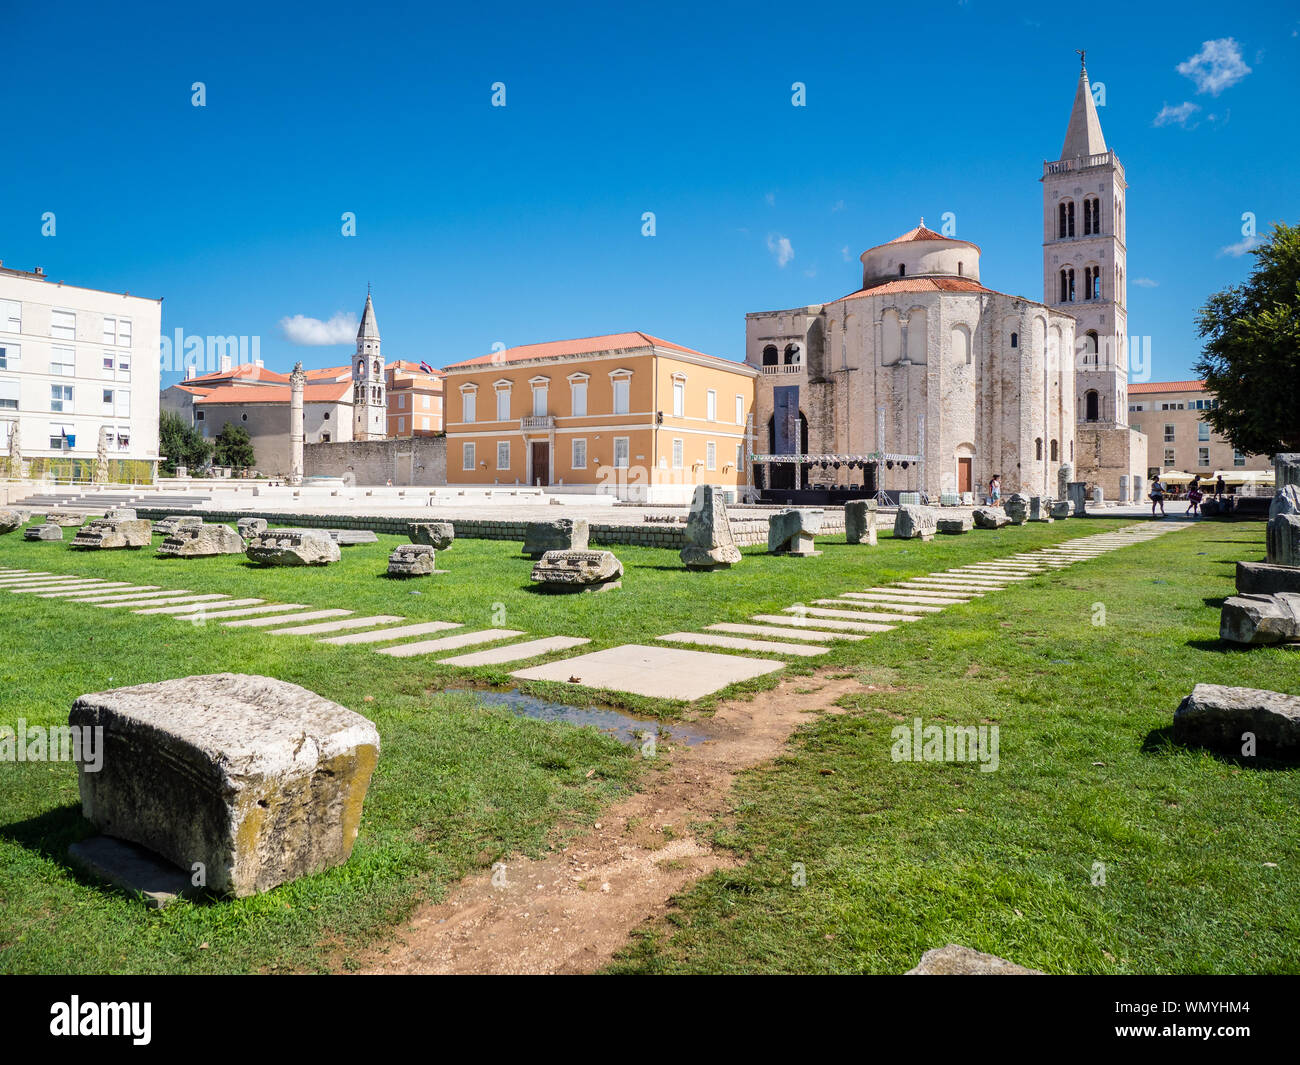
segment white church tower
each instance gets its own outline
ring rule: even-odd
[[[384,364],[381,352],[381,340],[369,290],[357,336],[356,354],[353,365],[353,439],[359,441],[386,438],[386,404],[384,380]]]
[[[1064,143],[1058,161],[1045,161],[1042,179],[1044,214],[1044,303],[1076,317],[1076,423],[1127,426],[1127,345],[1125,203],[1126,182],[1124,170],[1116,154],[1107,148],[1081,51],[1081,70]]]

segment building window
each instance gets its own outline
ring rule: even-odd
[[[547,385],[535,385],[532,390],[533,404],[533,408],[532,412],[535,417],[545,417],[548,413],[548,396],[549,390]]]
[[[397,397],[397,407],[400,409],[404,409],[405,405],[405,395],[400,393]]]
[[[75,447],[75,427],[71,425],[51,423],[49,431],[49,449],[54,450],[65,450]]]
[[[73,386],[52,385],[50,409],[53,412],[61,412],[72,413],[73,401]]]
[[[1100,234],[1100,203],[1098,198],[1092,197],[1084,199],[1084,225],[1083,230],[1085,236]]]
[[[1035,458],[1037,461],[1041,461],[1043,456],[1043,443],[1042,438],[1035,438]]]
[[[713,441],[706,441],[706,469],[711,471],[716,470],[716,443]]]
[[[630,379],[625,377],[613,380],[613,414],[618,415],[627,415],[630,411]]]
[[[1242,467],[1246,465],[1247,456],[1243,453],[1235,449],[1234,448],[1233,457],[1233,463],[1234,467]]]
[[[1163,464],[1166,468],[1172,468],[1175,462],[1175,454],[1174,449],[1165,449],[1163,453],[1164,457]]]
[[[798,345],[793,343],[787,345],[784,351],[784,363],[788,365],[798,365],[801,361],[801,353]]]
[[[195,410],[195,419],[197,422],[201,422],[205,420],[205,412],[202,410]]]
[[[509,441],[498,441],[496,455],[496,467],[498,471],[505,471],[509,470],[511,464],[510,455],[510,445]]]
[[[613,442],[614,446],[614,464],[615,468],[628,468],[630,464],[630,437],[615,437]]]
[[[684,441],[680,438],[674,438],[672,442],[672,468],[676,469],[680,469],[684,468]]]
[[[59,339],[76,340],[76,316],[73,312],[59,311],[55,310],[51,312],[50,336]]]
[[[1071,268],[1065,268],[1059,271],[1060,291],[1059,302],[1073,302],[1075,298],[1075,271]]]
[[[20,367],[20,349],[18,345],[10,344],[0,344],[0,370],[18,370]]]
[[[587,381],[576,381],[571,383],[572,417],[585,417],[587,413]]]
[[[1201,467],[1210,467],[1210,451],[1209,447],[1198,447],[1198,465]]]
[[[1058,441],[1054,439],[1050,441],[1050,461],[1055,462],[1058,460],[1059,450]]]
[[[736,446],[735,463],[736,470],[738,473],[743,472],[743,445],[737,444]]]
[[[1142,433],[1141,425],[1138,423],[1131,423],[1131,427],[1134,432]]]
[[[18,410],[20,397],[20,386],[18,380],[0,380],[0,410]],[[0,436],[0,445],[7,447],[9,442],[8,428]],[[13,423],[5,423],[6,427]],[[16,472],[13,476],[17,476]]]
[[[0,300],[0,331],[17,334],[21,334],[21,304],[17,302]]]
[[[1198,425],[1198,441],[1210,441],[1210,427],[1208,423],[1200,422]]]
[[[900,263],[899,266],[898,273],[900,277],[905,276],[905,264]]]
[[[110,415],[113,413],[114,405],[113,398],[115,393],[110,389],[104,389],[102,392],[102,412]]]
[[[1075,236],[1075,205],[1072,201],[1062,201],[1058,206],[1058,237],[1062,239]]]
[[[717,420],[717,393],[713,390],[708,390],[706,394],[706,417],[708,421],[712,422]]]
[[[405,420],[402,416],[397,419],[397,431],[399,434],[405,431]]]
[[[744,410],[744,396],[737,394],[735,397],[735,423],[739,425],[743,425],[745,421]]]
[[[73,349],[64,347],[52,346],[50,358],[50,374],[58,376],[75,376],[75,353]]]
[[[571,449],[571,465],[573,469],[587,469],[587,442],[585,438],[576,438],[572,440]]]
[[[472,471],[476,469],[476,445],[471,442],[463,443],[462,456],[462,471]]]
[[[963,268],[963,262],[958,260],[957,267],[957,272],[958,276],[962,276],[964,271]]]
[[[472,391],[467,391],[462,393],[462,417],[464,422],[473,424],[476,420],[476,394]]]
[[[1095,422],[1099,420],[1099,395],[1097,391],[1093,390],[1088,390],[1085,395],[1085,421]]]
[[[1010,347],[1014,349],[1018,347],[1018,333],[1013,331],[1010,335]]]
[[[685,405],[685,380],[673,380],[673,416],[677,418],[683,418]]]
[[[107,316],[103,319],[102,342],[106,344],[130,347],[132,331],[130,320]]]
[[[1175,442],[1175,425],[1167,422],[1163,427],[1163,438],[1164,442],[1169,443]]]
[[[779,353],[777,348],[773,345],[768,345],[763,349],[762,358],[762,365],[779,365]]]

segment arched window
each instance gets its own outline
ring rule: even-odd
[[[1100,200],[1094,197],[1084,199],[1084,225],[1083,229],[1084,235],[1095,235],[1100,233]]]
[[[779,355],[778,350],[775,345],[768,345],[763,349],[762,360],[762,364],[766,366],[769,365],[777,365],[779,362]]]
[[[1075,236],[1075,205],[1072,199],[1058,203],[1058,237],[1062,239]]]
[[[1085,421],[1094,422],[1099,420],[1099,396],[1097,391],[1093,390],[1089,390],[1085,396]]]
[[[357,365],[357,374],[364,374],[364,360],[359,359]]]
[[[958,276],[963,276],[963,262],[958,260],[957,267],[957,272]]]
[[[1075,299],[1075,274],[1073,268],[1064,268],[1059,272],[1060,284],[1060,295],[1059,302],[1073,302]]]
[[[1050,443],[1050,460],[1055,463],[1058,459],[1058,455],[1059,451],[1058,442],[1056,439],[1052,439]]]
[[[1088,300],[1101,299],[1101,268],[1097,266],[1086,266],[1085,272],[1083,299]]]
[[[1084,334],[1083,353],[1083,366],[1095,368],[1099,366],[1099,338],[1096,330],[1089,330]]]
[[[372,364],[373,373],[377,376],[380,372],[380,364],[378,360],[374,360]]]
[[[797,364],[800,360],[800,350],[797,344],[790,343],[786,346],[784,352],[784,363],[787,365]]]
[[[905,264],[899,263],[899,276],[905,276]]]
[[[1012,332],[1010,335],[1010,344],[1011,348],[1018,348],[1018,333]]]
[[[1036,438],[1035,443],[1035,459],[1041,462],[1043,454],[1043,443],[1042,438]]]

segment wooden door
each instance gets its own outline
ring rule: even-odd
[[[533,485],[549,486],[550,482],[549,457],[549,442],[532,442],[532,479]]]
[[[972,492],[972,459],[968,457],[958,457],[958,492],[963,493]]]

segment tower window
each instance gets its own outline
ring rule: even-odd
[[[901,263],[899,265],[899,276],[905,276],[905,265]]]
[[[1041,462],[1043,455],[1043,443],[1042,438],[1036,438],[1035,443],[1035,459]]]
[[[963,263],[960,261],[958,261],[957,266],[957,272],[958,276],[963,276]]]
[[[762,355],[762,361],[763,365],[777,365],[779,362],[779,355],[778,350],[775,345],[767,345],[764,349]]]
[[[1075,274],[1073,268],[1064,268],[1059,272],[1060,286],[1060,295],[1059,302],[1073,302],[1075,299]]]
[[[1056,462],[1058,458],[1059,449],[1057,440],[1053,439],[1050,443],[1050,459],[1052,462]]]
[[[1011,348],[1018,348],[1018,333],[1012,332],[1010,335],[1010,344]]]
[[[1096,235],[1100,233],[1100,202],[1098,198],[1092,197],[1084,200],[1084,235]]]
[[[1075,206],[1073,201],[1061,201],[1058,205],[1058,237],[1062,239],[1075,236]]]

